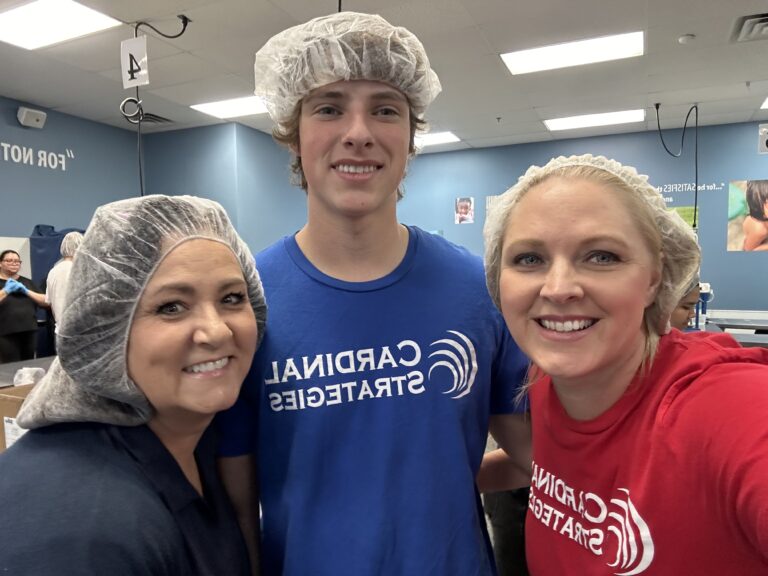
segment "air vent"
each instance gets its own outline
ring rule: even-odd
[[[740,17],[735,22],[731,38],[731,43],[738,43],[751,41],[764,40],[768,39],[768,13]]]
[[[146,123],[161,124],[169,124],[174,122],[167,118],[151,113],[145,113],[142,118],[142,122]]]

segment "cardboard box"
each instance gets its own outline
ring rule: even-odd
[[[33,385],[25,385],[0,388],[0,418],[2,421],[2,427],[0,427],[0,453],[8,447],[27,431],[20,428],[16,422],[16,417],[23,402]]]

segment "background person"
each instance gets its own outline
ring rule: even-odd
[[[19,424],[32,429],[0,457],[0,508],[10,529],[0,550],[0,572],[12,574],[123,575],[249,575],[247,552],[233,513],[215,472],[215,441],[208,426],[215,412],[233,405],[264,329],[266,311],[261,286],[250,252],[233,229],[222,207],[213,201],[190,197],[149,196],[107,204],[96,211],[74,263],[65,311],[57,328],[58,357],[25,401],[18,416]]]
[[[700,257],[694,234],[676,213],[667,210],[660,193],[633,169],[606,158],[586,155],[556,158],[543,167],[533,167],[497,202],[485,225],[487,287],[514,337],[536,367],[529,390],[533,428],[533,472],[526,530],[527,559],[531,574],[637,574],[710,576],[737,573],[741,576],[765,575],[768,569],[768,433],[764,422],[768,407],[768,349],[741,349],[728,334],[669,332],[669,315],[698,270]]]
[[[489,575],[495,572],[474,483],[486,442],[490,411],[512,441],[507,446],[525,451],[528,428],[522,415],[509,414],[527,362],[512,341],[484,288],[482,262],[461,247],[397,221],[396,206],[417,127],[440,86],[420,42],[407,30],[391,25],[379,16],[346,12],[313,20],[275,35],[256,55],[256,89],[276,123],[275,138],[293,151],[293,170],[307,193],[308,218],[305,227],[256,255],[273,319],[236,409],[218,419],[226,431],[222,465],[245,526],[258,527],[255,487],[258,483],[263,514],[262,565],[266,575]],[[248,456],[255,451],[259,463],[255,475]]]
[[[46,282],[46,287],[45,300],[50,305],[55,321],[62,316],[63,309],[69,277],[71,272],[72,262],[76,251],[82,242],[83,234],[77,231],[73,231],[66,234],[62,240],[60,251],[62,257],[49,272]]]
[[[525,539],[524,528],[529,499],[530,470],[523,470],[500,448],[485,453],[477,479],[477,485],[482,494],[484,510],[489,523],[494,555],[499,576],[528,576],[528,571],[525,556]]]
[[[683,296],[677,305],[672,311],[670,319],[670,323],[672,327],[682,331],[686,330],[689,326],[691,321],[696,317],[696,306],[700,297],[700,291],[699,278],[697,275],[686,289]]]
[[[22,262],[19,254],[13,250],[5,250],[0,253],[0,363],[6,363],[32,359],[35,355],[36,337],[38,328],[36,314],[37,306],[46,307],[45,297],[31,279],[21,276],[19,272]]]

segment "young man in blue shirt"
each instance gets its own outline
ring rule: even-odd
[[[294,153],[293,171],[307,194],[307,225],[256,256],[269,308],[270,326],[237,406],[220,421],[223,435],[221,467],[248,539],[255,543],[257,498],[261,506],[261,564],[264,575],[419,575],[459,576],[496,574],[475,484],[490,424],[523,470],[530,466],[527,420],[513,401],[528,365],[509,335],[486,290],[481,259],[442,238],[398,222],[396,209],[407,164],[426,108],[441,88],[418,38],[378,16],[346,12],[313,20],[275,35],[256,55],[256,88],[276,124],[275,138]]]

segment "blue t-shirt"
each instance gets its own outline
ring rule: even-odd
[[[238,404],[219,419],[225,439],[221,453],[228,456],[257,452],[262,510],[262,557],[264,574],[331,576],[414,575],[466,576],[494,574],[474,481],[486,444],[489,414],[516,411],[515,396],[527,370],[527,360],[513,342],[486,290],[481,260],[461,247],[416,228],[410,228],[409,246],[402,262],[391,274],[372,282],[342,282],[320,272],[304,256],[293,237],[287,237],[256,256],[257,264],[264,285],[269,317],[265,336]]]

